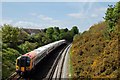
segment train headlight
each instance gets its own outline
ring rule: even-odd
[[[20,68],[17,66],[16,69],[17,70]]]

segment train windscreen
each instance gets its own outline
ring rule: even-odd
[[[18,58],[17,65],[21,67],[26,67],[30,66],[30,58],[25,56],[22,56],[19,60]]]

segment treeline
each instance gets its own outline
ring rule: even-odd
[[[63,29],[59,29],[59,27],[50,27],[40,31],[41,32],[39,32],[35,34],[33,33],[29,34],[25,31],[24,30],[24,29],[11,26],[11,25],[4,24],[4,26],[2,26],[2,39],[3,45],[2,43],[2,48],[5,49],[9,47],[10,48],[12,48],[22,51],[18,48],[24,48],[25,50],[25,46],[27,46],[33,43],[36,45],[34,48],[39,47],[44,45],[58,40],[65,39],[70,42],[72,42],[74,35],[79,33],[79,31],[77,27],[75,26],[73,26],[71,30],[66,29],[68,28]],[[22,52],[24,52],[23,50]]]
[[[30,51],[34,50],[34,49],[47,44],[58,40],[65,39],[70,42],[72,41],[74,35],[79,33],[79,31],[77,27],[75,26],[70,30],[66,29],[68,28],[63,29],[59,29],[59,27],[51,27],[44,29],[39,32],[35,34],[34,33],[28,34],[27,31],[26,31],[22,28],[12,27],[14,26],[10,25],[4,24],[2,27],[2,64],[3,62],[2,67],[2,78],[5,79],[13,72],[15,71],[15,61],[17,57]]]

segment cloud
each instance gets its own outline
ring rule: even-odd
[[[46,21],[46,20],[49,21],[53,20],[53,18],[45,16],[46,15],[39,15],[38,18],[39,18]]]
[[[59,20],[57,20],[47,16],[43,15],[38,15],[38,18],[42,19],[41,20],[46,22],[46,21],[50,23],[57,23],[61,21]]]
[[[93,18],[97,18],[99,16],[96,14],[92,14],[91,17]]]
[[[13,26],[17,27],[21,27],[24,28],[22,27],[27,28],[40,28],[40,24],[38,24],[31,22],[23,21],[19,21],[15,23],[14,22]]]
[[[96,7],[95,12],[99,12],[97,13],[101,12],[105,12],[107,9],[107,7],[99,7],[101,8],[97,8]]]
[[[59,23],[61,21],[59,20],[53,20],[52,23]]]
[[[107,9],[107,7],[99,7],[101,8],[97,8],[93,10],[91,16],[92,18],[96,18],[100,16],[103,16],[104,16]],[[101,18],[102,18],[103,17],[101,17]]]
[[[54,19],[51,17],[49,17],[45,15],[34,13],[30,13],[29,15],[33,16],[40,19],[40,20],[44,21],[48,21],[54,23],[55,22],[59,22],[59,20]]]
[[[68,15],[68,16],[79,19],[80,18],[85,18],[85,15],[82,13],[71,13],[66,15]]]
[[[83,5],[83,7],[80,6],[81,10],[80,8],[80,12],[77,12],[73,13],[75,12],[67,14],[69,16],[76,19],[81,19],[92,18],[90,17],[95,18],[96,18],[100,16],[100,15],[105,16],[103,15],[107,9],[107,7],[102,7],[94,8],[94,6],[92,6],[97,4],[93,2],[88,2],[90,3],[82,3]],[[87,7],[85,10],[84,6],[88,6]],[[86,0],[86,1],[87,1],[88,0]],[[94,0],[94,1],[95,1],[96,0]],[[75,4],[75,6],[76,6],[76,5]]]
[[[0,20],[0,25],[3,26],[3,24],[9,24],[13,26],[13,27],[26,28],[38,29],[42,29],[46,28],[50,26],[61,26],[59,25],[57,20],[52,20],[55,22],[51,22],[45,23],[47,22],[42,22],[41,24],[33,22],[25,21],[18,21],[16,22],[12,20]]]
[[[16,23],[12,24],[13,26],[15,26],[15,27],[20,27],[20,28],[33,28],[33,29],[36,28],[36,29],[43,29],[50,26],[58,26],[58,23],[57,20],[56,21],[54,20],[55,22],[48,22],[47,24],[46,22],[43,22],[40,24],[39,23],[29,22],[29,21],[18,21],[18,22],[16,22]],[[56,22],[57,22],[57,23]]]
[[[99,8],[99,11],[106,11],[107,9],[107,7],[103,7]]]
[[[13,22],[13,20],[12,20],[0,19],[0,25],[7,24],[12,24]]]
[[[31,16],[36,16],[38,14],[36,13],[30,13]]]

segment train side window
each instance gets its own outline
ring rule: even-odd
[[[26,66],[30,66],[30,58],[27,58],[26,65]]]

